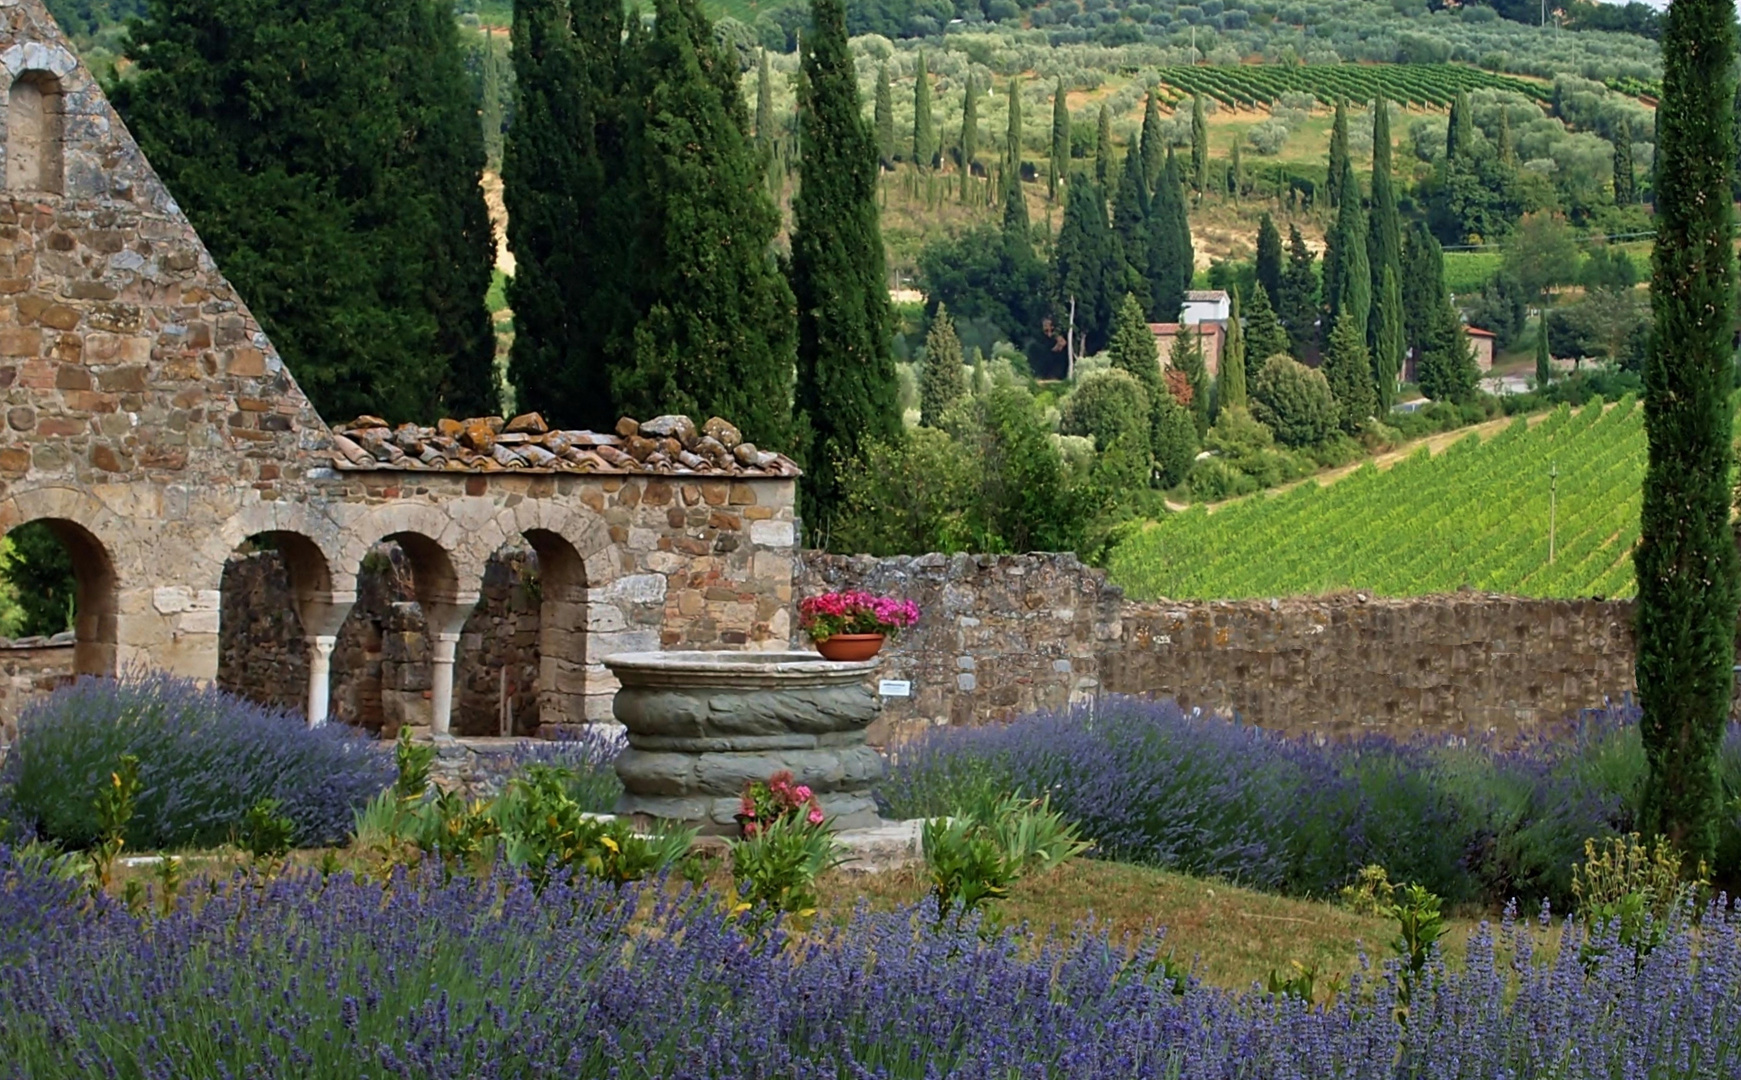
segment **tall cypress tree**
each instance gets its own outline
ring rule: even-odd
[[[965,202],[969,200],[972,178],[972,168],[978,149],[977,89],[973,75],[969,72],[964,90],[963,114],[960,141],[961,199]]]
[[[334,420],[370,411],[394,420],[428,419],[439,413],[494,409],[494,336],[484,304],[495,252],[479,182],[484,164],[483,134],[453,20],[428,0],[333,1],[310,10],[239,0],[151,0],[128,45],[138,73],[113,88],[113,103],[223,269],[265,327],[313,404]]]
[[[1497,153],[1498,158],[1502,165],[1509,167],[1516,166],[1515,151],[1509,117],[1509,109],[1502,105],[1500,110]]]
[[[923,49],[918,54],[915,74],[913,151],[915,163],[921,168],[930,168],[938,151],[938,143],[931,110],[931,89]]]
[[[1009,82],[1007,93],[1006,112],[1007,120],[1002,165],[1005,176],[1012,178],[1019,186],[1020,180],[1020,169],[1023,158],[1022,133],[1023,127],[1020,92],[1021,77],[1015,75]]]
[[[1262,285],[1272,299],[1280,294],[1283,272],[1282,239],[1270,213],[1266,211],[1262,216],[1256,240],[1255,269],[1255,280]]]
[[[636,193],[635,241],[622,252],[618,269],[631,283],[635,325],[612,360],[611,383],[615,410],[636,417],[671,412],[729,417],[749,440],[769,447],[793,447],[790,402],[796,353],[793,296],[771,253],[781,218],[763,185],[758,155],[747,136],[748,120],[733,62],[714,43],[713,28],[695,0],[656,0],[652,36],[637,50],[628,125],[631,149],[626,187]],[[806,139],[806,156],[816,152]]]
[[[892,91],[888,66],[886,62],[879,67],[878,80],[876,86],[874,111],[877,149],[883,166],[890,169],[893,165],[896,149],[896,140],[892,101]]]
[[[1656,224],[1651,297],[1655,319],[1653,344],[1645,364],[1644,401],[1648,454],[1636,567],[1636,675],[1642,709],[1641,729],[1648,768],[1641,808],[1644,830],[1670,840],[1691,864],[1714,855],[1722,790],[1716,763],[1731,700],[1737,605],[1736,551],[1730,521],[1731,503],[1734,269],[1731,185],[1736,150],[1733,133],[1735,14],[1729,0],[1675,0],[1667,14],[1663,42],[1664,76],[1657,123]]]
[[[1453,99],[1450,109],[1447,129],[1446,164],[1468,155],[1472,147],[1472,119],[1470,115],[1470,104],[1466,93],[1459,91]]]
[[[1323,371],[1337,405],[1339,425],[1343,431],[1352,434],[1357,432],[1366,419],[1373,415],[1376,405],[1373,371],[1365,339],[1365,329],[1351,310],[1344,310],[1335,320],[1324,354]],[[1345,203],[1355,201],[1352,193],[1344,192]]]
[[[1473,399],[1480,374],[1473,357],[1465,328],[1446,296],[1438,305],[1426,345],[1417,362],[1417,381],[1422,393],[1433,400],[1463,403]]]
[[[891,321],[883,244],[876,201],[875,150],[861,114],[854,64],[848,45],[843,0],[812,0],[812,32],[806,41],[801,92],[804,155],[791,235],[791,275],[797,302],[799,334],[797,404],[811,440],[806,456],[806,513],[825,523],[836,506],[838,466],[857,457],[863,443],[896,437],[901,423],[891,339]]]
[[[1055,86],[1053,102],[1052,134],[1048,172],[1048,196],[1056,201],[1058,194],[1058,186],[1066,174],[1071,152],[1071,132],[1067,98],[1061,78]]]
[[[1150,289],[1149,314],[1157,322],[1172,322],[1178,319],[1193,273],[1193,257],[1182,185],[1176,161],[1170,154],[1165,158],[1157,184],[1150,196],[1147,230],[1148,235],[1147,268]]]
[[[968,389],[961,344],[945,306],[940,303],[927,335],[920,382],[921,425],[936,428],[950,407],[967,396]]]
[[[1247,349],[1239,296],[1236,291],[1232,298],[1231,313],[1223,346],[1217,381],[1217,404],[1219,409],[1244,408],[1247,403],[1246,373]]]
[[[1348,131],[1345,102],[1339,97],[1335,103],[1327,172],[1327,196],[1329,204],[1333,209],[1341,206],[1343,197],[1342,188],[1345,173],[1349,171]]]
[[[1363,341],[1371,314],[1372,276],[1368,255],[1367,224],[1359,185],[1350,162],[1344,159],[1343,179],[1339,187],[1341,198],[1337,219],[1328,244],[1324,265],[1324,297],[1326,310],[1330,317],[1325,323],[1327,331],[1332,331],[1344,314],[1350,315],[1361,329]]]
[[[1149,211],[1149,197],[1143,178],[1143,167],[1138,147],[1133,143],[1128,145],[1112,207],[1113,230],[1118,240],[1127,270],[1121,289],[1148,292],[1148,240],[1146,228]]]
[[[771,68],[768,51],[764,48],[760,53],[758,69],[757,94],[755,117],[755,136],[757,144],[766,151],[772,147],[775,131]],[[887,85],[887,67],[883,65],[879,88],[879,113],[878,120],[880,133],[882,120],[881,111],[882,91]],[[892,127],[892,115],[890,121]]]
[[[1113,163],[1112,157],[1113,149],[1111,119],[1108,107],[1103,102],[1098,113],[1095,169],[1096,181],[1103,189],[1107,186],[1112,175]]]
[[[1206,116],[1202,94],[1195,94],[1193,100],[1191,136],[1190,181],[1193,188],[1200,196],[1208,187],[1209,148]]]
[[[1387,266],[1383,269],[1374,310],[1376,314],[1372,324],[1379,328],[1371,360],[1377,395],[1377,407],[1379,416],[1388,416],[1394,401],[1398,376],[1402,367],[1404,352],[1405,319],[1399,275],[1395,269]]]
[[[1152,191],[1159,184],[1169,147],[1163,132],[1156,91],[1151,88],[1146,99],[1144,116],[1139,137],[1146,182]]]
[[[1546,322],[1545,317],[1538,322],[1535,352],[1535,378],[1537,387],[1545,387],[1552,380],[1553,374]]]
[[[1105,200],[1098,187],[1085,176],[1077,176],[1067,187],[1066,207],[1054,250],[1053,275],[1054,325],[1062,331],[1072,325],[1071,309],[1074,301],[1074,324],[1078,354],[1093,354],[1104,347],[1110,333],[1114,299],[1119,293],[1124,270],[1113,234],[1107,222]]]
[[[1242,193],[1243,181],[1243,173],[1241,155],[1241,142],[1236,138],[1231,148],[1227,181],[1227,193],[1237,203]]]
[[[1371,277],[1371,313],[1367,334],[1376,371],[1388,362],[1382,342],[1388,338],[1400,340],[1403,328],[1386,326],[1385,319],[1402,317],[1400,302],[1395,309],[1388,310],[1382,302],[1384,274],[1388,271],[1401,281],[1401,225],[1392,175],[1391,146],[1388,103],[1381,96],[1374,104],[1373,133],[1373,162],[1370,208],[1368,219],[1368,258]],[[1387,410],[1390,399],[1381,393]]]
[[[1416,357],[1417,366],[1433,336],[1437,320],[1444,307],[1443,298],[1446,293],[1441,247],[1423,222],[1416,222],[1411,226],[1404,252],[1404,268],[1401,283],[1405,322],[1404,329],[1405,349]]]
[[[1274,355],[1290,355],[1290,346],[1287,333],[1276,314],[1263,284],[1259,282],[1254,285],[1251,301],[1245,310],[1243,331],[1244,349],[1248,372],[1260,369],[1265,361]]]
[[[1613,146],[1613,188],[1616,205],[1631,205],[1637,201],[1635,171],[1633,161],[1632,141],[1629,122],[1622,118],[1616,133]]]
[[[1290,226],[1288,267],[1284,277],[1277,312],[1288,333],[1295,356],[1307,356],[1309,345],[1316,341],[1319,312],[1319,280],[1314,268],[1316,257],[1307,246],[1297,226]]]

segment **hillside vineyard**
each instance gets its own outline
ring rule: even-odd
[[[1532,426],[1522,417],[1486,442],[1471,434],[1436,456],[1423,449],[1385,471],[1368,464],[1330,486],[1309,482],[1272,497],[1260,495],[1208,512],[1203,506],[1164,518],[1118,546],[1111,560],[1112,577],[1135,598],[1227,599],[1324,593],[1352,588],[1396,597],[1448,591],[1463,587],[1537,597],[1631,596],[1635,590],[1631,552],[1639,536],[1640,491],[1646,455],[1642,410],[1630,395],[1614,405],[1595,401],[1575,412],[1564,406]],[[1550,500],[1555,501],[1555,560],[1549,564]]]

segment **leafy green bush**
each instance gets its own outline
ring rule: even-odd
[[[1286,357],[1276,356],[1268,359],[1252,380],[1250,390],[1253,416],[1272,431],[1279,442],[1292,447],[1305,447],[1324,441],[1336,425],[1336,406],[1324,374]]]
[[[1708,884],[1702,863],[1689,879],[1681,857],[1667,842],[1644,845],[1636,833],[1602,840],[1585,840],[1585,859],[1573,869],[1571,886],[1579,916],[1592,943],[1611,930],[1620,945],[1645,955],[1668,937],[1676,919]]]
[[[1004,898],[1010,884],[1027,872],[1054,866],[1087,851],[1092,845],[1080,839],[1078,829],[1050,807],[1049,799],[1034,800],[1011,794],[987,800],[982,796],[961,806],[950,817],[927,820],[922,831],[922,849],[931,877],[940,922],[951,914],[975,910],[988,900]]]
[[[734,910],[752,927],[761,928],[781,915],[789,915],[800,928],[808,926],[820,903],[814,887],[818,876],[844,861],[844,848],[825,824],[815,823],[798,816],[779,816],[747,838],[730,842],[732,869],[739,902]]]

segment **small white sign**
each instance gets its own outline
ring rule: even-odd
[[[885,697],[908,697],[911,693],[911,683],[907,680],[895,680],[885,679],[879,681],[879,693]]]

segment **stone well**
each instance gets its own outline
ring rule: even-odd
[[[843,663],[820,660],[813,652],[700,652],[619,653],[604,660],[622,686],[614,698],[614,716],[627,727],[629,747],[615,763],[625,788],[617,812],[643,819],[681,823],[710,835],[735,832],[740,795],[746,784],[786,769],[815,792],[832,828],[864,829],[879,824],[870,789],[883,775],[883,760],[866,742],[866,729],[882,707],[869,682],[879,662]]]

